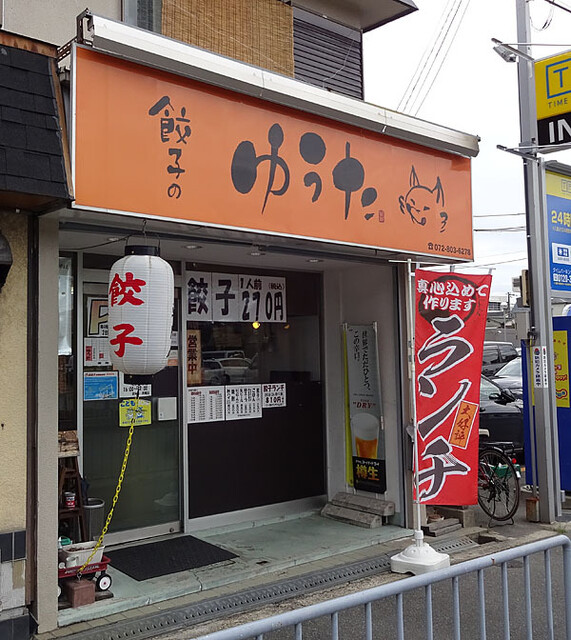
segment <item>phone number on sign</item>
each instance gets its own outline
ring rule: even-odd
[[[472,251],[470,248],[453,246],[454,245],[446,245],[437,243],[433,243],[429,242],[427,246],[428,250],[438,251],[442,251],[451,254],[455,254],[468,256],[472,256]]]

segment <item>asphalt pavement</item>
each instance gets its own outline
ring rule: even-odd
[[[531,557],[529,565],[532,598],[530,619],[532,623],[531,636],[527,636],[524,561],[519,559],[508,563],[509,600],[509,636],[504,629],[504,604],[500,569],[496,567],[484,572],[486,612],[484,632],[478,602],[479,585],[475,574],[464,577],[459,584],[462,640],[480,639],[496,640],[533,638],[539,640],[566,638],[563,577],[561,551],[553,551],[550,563],[550,575],[546,576],[545,561],[543,554]],[[571,536],[571,500],[564,505],[560,520],[547,524],[528,521],[528,500],[533,494],[524,487],[521,492],[519,508],[512,522],[491,522],[478,506],[469,507],[475,526],[460,529],[447,537],[452,548],[455,540],[470,538],[479,544],[450,553],[451,565],[560,534]],[[367,589],[407,577],[385,571],[375,575],[293,597],[279,603],[193,626],[188,626],[169,633],[152,636],[157,640],[186,640],[203,636],[221,629],[235,627],[243,624]],[[447,640],[453,637],[453,616],[450,604],[452,599],[450,581],[434,585],[431,593],[433,609],[432,628],[428,631],[424,590],[414,591],[403,596],[404,632],[405,640],[421,640],[427,638]],[[371,612],[373,637],[385,640],[398,639],[395,599],[387,599],[373,604]],[[348,610],[339,615],[339,638],[350,640],[365,638],[366,623],[363,607]],[[303,640],[319,640],[331,637],[331,622],[328,616],[303,625]],[[264,634],[264,640],[289,640],[297,637],[292,627]],[[553,629],[549,629],[549,617],[543,594],[546,581],[551,583]],[[428,543],[435,546],[439,539],[426,537]],[[530,508],[530,516],[536,511]]]
[[[222,591],[197,594],[193,600],[166,601],[106,618],[61,628],[57,631],[40,635],[37,639],[66,638],[70,640],[117,640],[124,638],[166,640],[185,640],[346,595],[398,580],[406,580],[407,576],[390,573],[390,557],[412,542],[405,537],[313,562],[305,562],[295,567],[226,586]],[[452,565],[562,533],[571,535],[571,502],[565,505],[560,521],[547,524],[529,521],[527,517],[527,500],[532,494],[524,489],[521,493],[520,506],[512,522],[491,522],[478,506],[468,507],[465,527],[440,537],[426,537],[426,541],[437,550],[449,553]],[[473,574],[460,583],[462,615],[462,638],[506,639],[502,626],[502,591],[499,571],[486,570],[486,636],[481,635],[478,606],[478,584]],[[440,612],[434,619],[433,635],[427,635],[424,593],[412,592],[403,598],[405,617],[405,639],[413,640],[429,637],[447,639],[451,637],[450,585],[441,584],[433,588],[434,611]],[[562,564],[554,552],[552,576],[546,577],[542,558],[533,558],[530,565],[533,591],[539,593],[546,580],[553,583],[554,639],[563,638],[564,610]],[[523,622],[525,618],[523,562],[519,560],[509,564],[511,638],[527,638]],[[372,608],[374,637],[389,640],[396,637],[395,600],[376,602]],[[363,637],[364,617],[362,608],[349,610],[339,616],[340,638],[353,639]],[[329,618],[304,625],[303,638],[315,640],[332,637]],[[531,638],[550,638],[545,633],[547,616],[543,600],[538,599],[533,612],[535,634]],[[292,629],[264,635],[266,640],[283,640],[296,637]],[[202,615],[209,608],[215,613]]]

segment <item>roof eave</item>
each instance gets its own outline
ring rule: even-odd
[[[87,26],[84,32],[84,41],[96,50],[138,63],[216,86],[248,95],[374,132],[442,151],[475,158],[479,151],[479,136],[458,131],[369,103],[319,88],[312,85],[253,66],[162,36],[115,21],[91,14],[86,14]]]

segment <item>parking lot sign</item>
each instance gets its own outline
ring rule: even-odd
[[[557,151],[557,145],[571,144],[571,50],[563,53],[535,61],[535,80],[538,138],[539,145],[549,145],[554,147],[550,151]],[[541,152],[547,152],[544,148]]]

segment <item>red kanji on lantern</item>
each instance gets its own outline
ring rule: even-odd
[[[134,278],[133,272],[125,272],[125,280],[122,280],[119,274],[115,274],[109,289],[109,297],[111,306],[128,304],[139,305],[144,304],[144,300],[135,297],[135,293],[140,293],[143,287],[147,284],[145,280]]]
[[[174,297],[174,274],[169,264],[160,258],[158,247],[147,245],[130,245],[125,248],[126,255],[115,263],[110,270],[108,293],[108,314],[110,357],[112,365],[118,370],[131,376],[152,376],[166,366],[171,346],[171,334]]]
[[[119,332],[116,337],[110,340],[110,345],[118,345],[118,349],[114,352],[119,358],[124,356],[126,344],[140,345],[143,344],[143,340],[136,336],[129,336],[130,333],[134,331],[133,325],[125,323],[113,326],[113,330]]]

